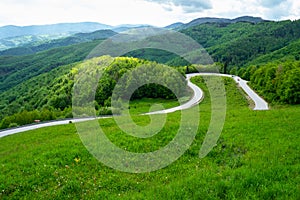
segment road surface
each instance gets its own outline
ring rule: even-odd
[[[195,76],[213,76],[221,76],[233,78],[246,93],[254,102],[255,106],[254,110],[268,110],[268,103],[260,97],[247,85],[247,81],[244,80],[237,76],[228,75],[224,74],[208,73],[196,73],[194,74],[189,74],[187,75],[188,85],[194,92],[193,96],[189,101],[184,104],[180,106],[160,111],[150,112],[152,113],[147,113],[144,115],[149,115],[167,113],[171,113],[176,111],[183,110],[190,108],[200,103],[204,96],[203,91],[189,80]],[[40,128],[53,126],[60,125],[69,124],[70,122],[74,123],[87,121],[96,119],[94,118],[85,118],[81,119],[74,119],[58,121],[44,123],[26,126],[7,130],[3,131],[0,131],[0,138],[10,135]],[[103,117],[106,118],[108,117]]]
[[[10,135],[27,131],[32,130],[33,130],[45,127],[60,125],[69,124],[71,122],[73,123],[87,121],[96,119],[94,118],[85,118],[83,119],[72,119],[68,120],[56,121],[51,122],[43,123],[32,125],[30,125],[18,128],[11,129],[3,131],[0,132],[0,138],[6,136]]]
[[[180,106],[164,110],[151,112],[149,113],[143,114],[146,115],[163,114],[175,112],[181,110],[189,109],[190,108],[194,106],[199,104],[203,98],[204,96],[203,91],[197,86],[190,81],[190,79],[194,76],[198,76],[195,74],[187,74],[188,87],[190,87],[193,91],[194,93],[192,98],[187,102]]]
[[[246,81],[237,76],[233,75],[224,74],[208,73],[198,73],[190,75],[193,76],[201,75],[202,76],[207,75],[211,76],[211,75],[227,77],[233,78],[235,81],[245,92],[253,101],[255,104],[254,110],[269,110],[269,107],[267,102],[256,93],[249,87],[247,83],[249,81]]]
[[[254,102],[255,104],[255,106],[254,110],[269,110],[269,107],[267,102],[256,93],[248,86],[247,81],[243,80],[238,77],[235,76],[234,79],[239,85],[246,93]]]

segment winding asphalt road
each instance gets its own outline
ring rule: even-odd
[[[32,125],[30,125],[18,128],[11,129],[3,131],[0,132],[0,138],[6,136],[10,135],[27,131],[32,130],[38,129],[40,128],[52,126],[61,125],[69,124],[70,122],[74,123],[78,122],[82,122],[96,119],[94,118],[85,118],[83,119],[74,119],[58,121],[49,122]]]
[[[233,78],[238,85],[243,89],[248,96],[252,99],[255,104],[255,106],[253,110],[269,110],[269,108],[268,103],[255,92],[249,87],[247,83],[249,81],[244,80],[237,76],[233,75],[224,74],[208,73],[198,73],[190,75],[193,76],[199,76],[197,75],[206,76],[204,75],[213,76],[221,76],[226,77]]]
[[[197,86],[190,81],[191,78],[195,76],[199,76],[201,74],[187,74],[188,86],[189,87],[194,91],[194,95],[193,96],[189,101],[184,104],[177,107],[172,108],[164,110],[151,112],[144,114],[145,115],[163,114],[175,112],[180,110],[184,110],[192,107],[200,103],[202,100],[204,96],[204,94],[202,90]]]
[[[194,92],[194,94],[192,98],[186,103],[180,106],[160,111],[150,112],[152,113],[147,113],[144,115],[151,115],[156,114],[171,113],[176,111],[183,110],[190,108],[200,103],[204,96],[203,91],[197,86],[190,81],[191,78],[197,76],[219,76],[230,77],[234,79],[238,84],[254,102],[255,106],[254,110],[267,110],[269,109],[268,104],[265,100],[260,97],[247,85],[247,81],[244,80],[237,76],[228,75],[224,74],[208,73],[197,73],[193,74],[189,74],[187,75],[188,85]],[[69,124],[70,122],[74,123],[87,121],[96,119],[94,118],[85,118],[81,119],[74,119],[58,121],[44,123],[32,125],[27,126],[3,131],[0,131],[0,138],[10,135],[40,128],[53,126],[60,125]],[[106,118],[108,117],[104,117],[102,118]]]

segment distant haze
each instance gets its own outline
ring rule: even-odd
[[[114,26],[122,24],[148,24],[163,27],[178,22],[186,23],[196,18],[205,17],[234,18],[245,15],[259,17],[269,20],[300,19],[300,0],[232,0],[192,0],[188,1],[180,0],[111,0],[107,1],[103,0],[66,0],[62,1],[52,0],[45,0],[41,1],[31,0],[0,0],[0,26],[11,25],[25,26],[26,25],[33,25],[52,24],[70,22],[82,22],[84,21],[97,22]]]
[[[66,36],[71,35],[77,33],[86,33],[95,31],[100,30],[106,30],[110,29],[116,32],[122,32],[132,28],[137,28],[143,26],[150,26],[148,25],[132,25],[112,26],[105,24],[98,23],[94,22],[83,22],[79,23],[62,23],[50,25],[44,25],[22,26],[15,26],[11,25],[0,27],[0,43],[1,45],[1,39],[18,37],[21,36],[28,36],[32,35],[39,36],[43,35],[56,36]],[[258,23],[264,20],[261,18],[246,16],[240,17],[235,19],[217,18],[199,18],[195,19],[190,22],[185,24],[183,23],[175,23],[167,26],[164,28],[173,29],[179,29],[186,28],[197,25],[205,23],[217,22],[220,23],[232,23],[241,21],[245,21],[253,23]],[[3,41],[2,42],[7,43]]]

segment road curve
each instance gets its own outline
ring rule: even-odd
[[[260,97],[248,86],[246,81],[237,76],[228,75],[224,74],[210,73],[197,73],[193,74],[187,74],[188,86],[194,91],[194,95],[189,101],[184,104],[180,106],[160,111],[143,114],[146,115],[161,114],[170,113],[181,110],[184,110],[192,107],[200,103],[204,96],[203,91],[197,86],[190,81],[191,78],[197,76],[220,76],[233,78],[254,102],[255,106],[254,110],[268,110],[268,103]],[[73,119],[58,121],[44,123],[26,126],[7,130],[3,131],[0,131],[0,138],[11,135],[31,130],[33,130],[45,127],[68,124],[71,122],[74,123],[88,121],[96,119],[94,118],[84,118],[82,119]],[[109,118],[107,117],[100,117],[103,118]]]
[[[204,76],[206,75],[211,76],[216,76],[229,77],[234,79],[235,81],[245,92],[253,101],[255,104],[255,106],[253,110],[269,110],[269,107],[267,102],[262,98],[254,91],[249,87],[247,83],[249,81],[244,80],[237,76],[233,75],[224,74],[210,73],[198,73],[194,74],[191,74],[195,76],[199,75]]]
[[[269,107],[267,102],[256,93],[248,86],[247,81],[243,80],[238,77],[235,76],[234,79],[239,85],[247,94],[254,102],[255,103],[255,107],[254,110],[269,110]]]
[[[188,109],[200,103],[204,96],[204,94],[202,90],[197,86],[190,81],[191,78],[195,76],[199,76],[199,74],[187,74],[188,87],[190,87],[193,91],[194,93],[192,98],[187,102],[180,106],[164,110],[151,112],[143,114],[146,115],[163,114],[171,113],[176,111]]]

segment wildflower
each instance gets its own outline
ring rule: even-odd
[[[77,163],[81,162],[80,161],[80,158],[76,158],[73,160]]]

